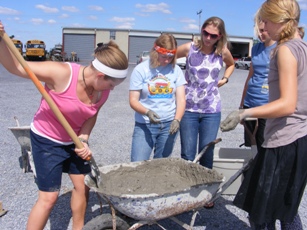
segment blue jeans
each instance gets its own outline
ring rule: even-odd
[[[171,121],[169,122],[163,122],[159,124],[149,124],[135,123],[132,141],[131,154],[131,161],[133,162],[138,161],[149,160],[152,151],[154,148],[154,154],[153,158],[165,158],[170,156],[173,150],[176,139],[178,132],[174,134],[170,135],[169,132]]]
[[[206,114],[190,112],[186,111],[180,123],[181,152],[181,158],[192,161],[194,160],[197,152],[197,141],[198,143],[198,154],[207,144],[216,139],[220,123],[221,117],[221,113]],[[200,164],[206,167],[211,169],[213,165],[213,158],[214,144],[208,148],[206,152],[200,160]]]

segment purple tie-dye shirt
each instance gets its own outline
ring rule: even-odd
[[[186,111],[202,113],[214,113],[221,112],[221,102],[220,95],[218,87],[218,81],[219,73],[223,65],[222,55],[215,55],[214,52],[208,55],[202,53],[192,42],[190,50],[187,59],[187,65],[186,69],[185,76],[187,83],[185,86],[186,98]]]

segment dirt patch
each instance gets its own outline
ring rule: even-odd
[[[115,170],[101,174],[102,178],[102,182],[99,187],[98,192],[115,195],[117,196],[125,194],[135,195],[138,194],[156,194],[161,195],[167,193],[172,193],[186,189],[189,189],[191,186],[221,182],[223,176],[215,170],[209,170],[198,164],[188,162],[179,158],[163,158],[143,162],[135,167],[126,166],[122,166]]]

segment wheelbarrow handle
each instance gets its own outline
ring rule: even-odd
[[[208,148],[209,147],[212,145],[214,145],[220,142],[221,141],[223,140],[220,138],[219,138],[217,139],[213,141],[212,141],[205,146],[201,151],[195,158],[193,161],[193,163],[198,163],[200,159],[206,151]]]

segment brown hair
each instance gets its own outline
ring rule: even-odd
[[[201,39],[201,43],[200,41],[195,45],[200,49],[202,49],[203,45],[203,39],[202,32],[208,25],[212,25],[218,29],[221,36],[219,40],[215,43],[215,54],[217,55],[221,55],[223,49],[226,44],[228,45],[226,29],[225,30],[225,25],[224,21],[220,18],[215,16],[208,18],[203,24],[200,31],[201,35],[200,34]]]
[[[297,31],[297,27],[299,22],[300,16],[300,8],[298,3],[294,0],[268,0],[263,3],[260,9],[259,15],[262,20],[268,20],[274,23],[281,23],[285,25],[281,32],[280,31],[279,37],[277,43],[278,45],[283,43],[293,38]]]
[[[156,45],[169,50],[177,49],[177,42],[175,38],[172,34],[166,33],[162,33],[155,41],[155,43]],[[158,52],[156,51],[154,47],[153,47],[150,52],[150,64],[151,68],[155,68],[159,66],[158,56]],[[177,55],[175,54],[173,59],[171,63],[173,67],[174,68],[176,64],[176,59]]]
[[[96,48],[94,52],[94,56],[102,63],[107,66],[111,68],[120,70],[124,70],[128,68],[128,61],[127,57],[122,50],[120,50],[118,45],[112,40],[111,40],[107,43],[98,43],[98,47]]]

